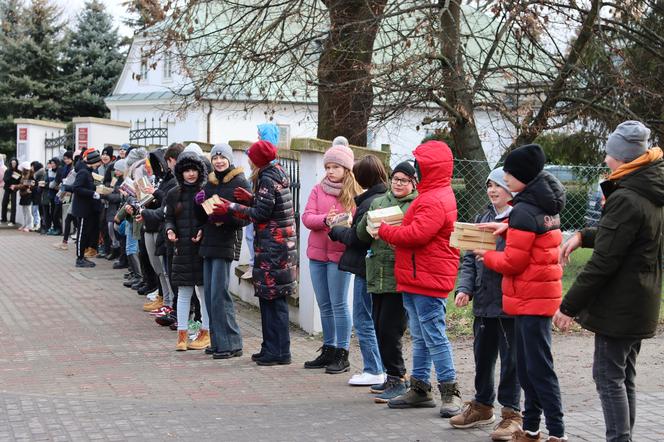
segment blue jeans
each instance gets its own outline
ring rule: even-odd
[[[348,301],[348,292],[350,277],[350,273],[339,270],[338,263],[310,260],[310,273],[317,303],[320,310],[324,345],[345,349],[349,349],[351,330],[352,326]]]
[[[359,343],[360,349],[362,355],[364,368],[363,371],[374,375],[383,373],[383,367],[378,346],[374,324],[372,317],[372,300],[371,295],[367,293],[367,283],[366,279],[356,275],[354,280],[353,297],[353,323]]]
[[[412,343],[413,361],[412,377],[429,384],[432,361],[434,365],[438,382],[453,382],[456,378],[456,374],[453,359],[452,347],[446,335],[446,299],[407,293],[403,294],[403,303],[408,315]]]
[[[228,289],[230,277],[231,261],[219,258],[204,258],[204,282],[205,302],[209,316],[210,328],[211,348],[217,352],[224,352],[242,349],[242,339],[239,327],[236,321],[233,299]]]
[[[126,220],[121,223],[119,231],[126,237],[125,241],[125,245],[126,255],[133,255],[138,253],[138,241],[133,237],[132,230],[132,223]]]

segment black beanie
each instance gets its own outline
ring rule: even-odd
[[[113,157],[114,151],[113,147],[111,146],[105,146],[102,151],[102,155],[104,155],[104,154],[110,157]]]
[[[405,161],[400,163],[393,169],[391,177],[392,176],[393,176],[398,172],[400,172],[412,179],[416,179],[416,171],[413,165],[408,161]]]
[[[528,144],[515,149],[507,155],[502,169],[513,176],[524,184],[528,184],[542,171],[546,161],[546,157],[541,147],[536,144]]]

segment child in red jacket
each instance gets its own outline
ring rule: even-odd
[[[494,251],[474,250],[475,254],[483,260],[486,267],[503,274],[503,309],[506,314],[515,316],[517,374],[525,396],[522,430],[515,433],[513,441],[525,441],[539,440],[540,417],[543,411],[550,442],[566,440],[559,383],[554,369],[551,348],[551,320],[561,302],[562,286],[562,268],[559,262],[559,249],[562,239],[559,214],[565,204],[565,191],[561,183],[551,174],[543,170],[546,156],[539,145],[531,144],[517,148],[506,157],[504,165],[505,181],[510,191],[519,193],[514,197],[508,224],[500,223],[483,224],[497,235],[507,231],[505,251]]]
[[[413,363],[410,388],[407,392],[388,401],[389,408],[435,407],[430,380],[431,365],[434,365],[442,402],[439,414],[443,417],[448,418],[460,413],[462,404],[456,377],[451,345],[446,334],[446,303],[449,292],[453,290],[457,274],[460,253],[448,243],[457,217],[456,201],[451,185],[453,170],[453,157],[448,145],[439,141],[428,141],[414,150],[419,180],[417,188],[419,194],[409,207],[400,226],[391,226],[383,222],[378,231],[379,238],[395,247],[395,267],[394,272],[398,292],[403,292],[403,305],[407,312],[412,343]]]

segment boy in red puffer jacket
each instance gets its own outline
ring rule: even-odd
[[[513,440],[525,442],[540,439],[539,429],[541,416],[543,411],[549,436],[548,441],[554,442],[566,440],[559,383],[554,369],[551,348],[552,317],[561,303],[562,287],[562,268],[559,262],[559,249],[562,239],[559,214],[565,203],[565,191],[561,183],[551,174],[543,170],[546,156],[539,145],[531,144],[518,147],[506,157],[504,165],[505,181],[510,191],[519,193],[512,200],[513,206],[508,223],[484,223],[497,234],[507,231],[505,251],[474,250],[475,254],[484,260],[484,266],[503,274],[502,288],[504,313],[515,316],[517,372],[525,397],[522,429],[513,434]]]
[[[459,261],[459,251],[448,244],[457,216],[456,200],[451,185],[453,166],[452,152],[444,142],[428,141],[414,150],[419,181],[417,188],[419,193],[407,210],[401,226],[391,226],[385,223],[380,226],[378,236],[389,244],[394,246],[396,259],[394,272],[398,291],[403,293],[403,304],[408,314],[412,342],[413,364],[410,389],[404,394],[389,400],[388,407],[394,408],[435,407],[430,380],[431,365],[434,365],[442,402],[440,416],[448,418],[461,412],[461,399],[457,383],[451,344],[446,335],[446,305],[448,294],[454,288]]]

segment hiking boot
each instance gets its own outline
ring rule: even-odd
[[[201,329],[198,334],[196,338],[187,346],[188,349],[193,350],[202,350],[211,345],[209,331],[204,329]]]
[[[491,435],[492,440],[497,441],[508,441],[512,439],[512,434],[521,428],[522,424],[522,416],[520,412],[507,408],[503,407],[501,413],[501,420],[495,427]]]
[[[95,267],[95,263],[89,261],[84,258],[82,258],[76,260],[76,267],[79,268],[90,268]]]
[[[349,355],[349,351],[345,349],[339,348],[335,350],[334,358],[331,363],[327,365],[325,369],[325,373],[330,374],[338,374],[346,372],[350,370]]]
[[[138,279],[132,286],[131,284],[131,289],[138,292],[139,289],[145,286],[145,284],[142,279]]]
[[[436,403],[433,398],[431,390],[431,385],[425,382],[412,377],[411,378],[411,386],[405,393],[394,398],[388,401],[388,407],[397,409],[410,408],[431,408],[436,407]]]
[[[335,353],[335,347],[331,346],[324,345],[318,349],[321,351],[319,356],[313,360],[304,362],[304,369],[317,369],[324,368],[333,361]]]
[[[525,431],[520,428],[512,434],[511,442],[531,442],[540,440],[540,434],[538,431],[534,436]]]
[[[461,413],[451,418],[449,422],[452,427],[460,429],[471,428],[477,426],[489,424],[495,422],[495,417],[493,411],[493,407],[482,404],[474,400],[465,403]],[[511,437],[511,432],[509,436]]]
[[[84,254],[85,258],[92,258],[97,256],[97,251],[93,248],[86,248]]]
[[[442,402],[440,410],[440,416],[444,418],[450,418],[461,413],[462,404],[461,395],[459,391],[457,382],[441,382],[438,386],[441,396],[441,400]]]
[[[388,403],[390,400],[395,398],[406,393],[408,389],[405,380],[402,378],[388,375],[382,392],[375,397],[374,400],[375,403]]]
[[[188,340],[187,330],[178,330],[178,337],[176,347],[176,351],[186,351],[187,349],[187,338]]]
[[[160,309],[163,305],[163,298],[161,297],[157,297],[157,299],[153,301],[149,301],[143,304],[143,311],[147,312],[151,312],[154,310]]]

